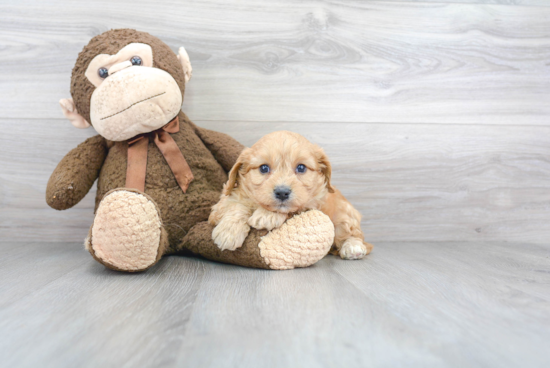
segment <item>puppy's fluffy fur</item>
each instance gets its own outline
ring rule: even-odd
[[[282,225],[291,214],[310,209],[319,209],[330,217],[335,227],[335,236],[333,251],[345,259],[361,259],[372,250],[373,246],[363,240],[364,236],[360,228],[361,215],[331,183],[331,166],[324,151],[297,133],[280,131],[266,135],[250,148],[243,151],[229,174],[229,179],[224,187],[221,199],[214,207],[208,221],[215,226],[213,233],[213,239],[220,249],[234,250],[242,245],[251,227],[259,229],[271,230]]]

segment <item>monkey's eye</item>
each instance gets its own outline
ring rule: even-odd
[[[102,67],[98,69],[98,75],[103,79],[107,78],[108,76],[108,69],[104,67]]]
[[[296,172],[299,173],[305,173],[306,171],[306,166],[302,164],[299,164],[296,168]]]
[[[138,56],[133,56],[130,60],[132,64],[133,65],[137,66],[141,66],[142,64],[142,59]]]
[[[264,164],[260,166],[259,169],[262,174],[266,174],[270,172],[270,167],[268,165]]]

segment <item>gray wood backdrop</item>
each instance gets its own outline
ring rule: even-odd
[[[187,88],[183,110],[199,125],[228,133],[248,146],[268,132],[285,129],[299,132],[325,148],[334,165],[334,182],[361,212],[368,241],[495,241],[547,242],[550,233],[550,13],[549,0],[435,1],[292,1],[288,0],[227,2],[222,0],[190,1],[161,0],[87,1],[1,1],[0,11],[0,239],[14,241],[82,241],[93,218],[94,189],[76,208],[59,213],[46,206],[43,193],[50,173],[68,151],[95,131],[75,129],[63,118],[57,100],[68,97],[70,73],[78,53],[92,36],[112,28],[136,28],[157,36],[174,48],[187,47],[195,73]]]

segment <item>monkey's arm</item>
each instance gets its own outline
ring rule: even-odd
[[[229,172],[237,160],[238,157],[245,147],[227,134],[222,133],[198,127],[192,123],[191,123],[196,133],[205,145],[211,152],[219,163],[220,163],[226,172]]]
[[[99,135],[88,139],[69,152],[60,162],[52,174],[47,185],[46,196],[46,200],[49,206],[58,210],[64,210],[72,207],[78,203],[88,192],[97,178],[108,151],[106,140]]]

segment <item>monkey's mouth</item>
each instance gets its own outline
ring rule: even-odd
[[[167,92],[164,92],[157,94],[141,100],[134,103],[120,111],[102,118],[99,120],[104,120],[115,116],[126,111],[136,105],[143,102],[154,98],[162,95],[166,93]]]
[[[129,67],[115,73],[108,77],[93,91],[90,102],[90,113],[91,123],[99,134],[110,141],[124,141],[140,134],[147,133],[160,128],[165,125],[180,112],[183,100],[182,91],[174,78],[168,73],[160,69],[149,67]]]

